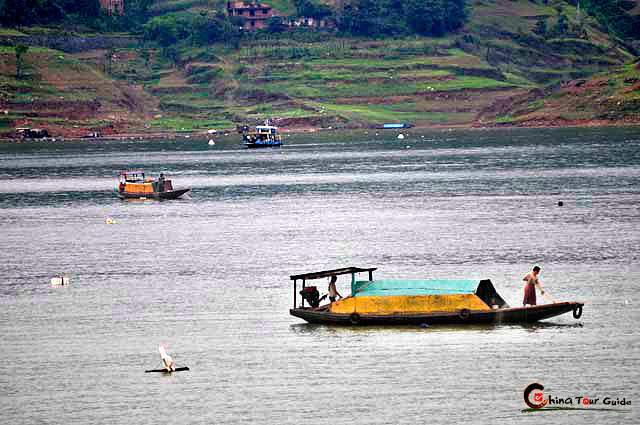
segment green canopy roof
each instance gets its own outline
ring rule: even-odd
[[[479,284],[479,280],[376,280],[372,281],[355,281],[354,296],[381,296],[404,295],[435,295],[458,294],[474,294]]]

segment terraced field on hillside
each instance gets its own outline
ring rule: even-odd
[[[635,101],[633,56],[608,35],[592,18],[580,16],[571,4],[560,2],[572,23],[582,22],[569,35],[538,37],[532,31],[537,20],[546,16],[551,26],[559,13],[553,5],[523,0],[475,0],[468,25],[459,32],[443,38],[416,37],[369,39],[338,36],[331,32],[302,32],[277,36],[247,37],[236,43],[199,46],[184,42],[174,45],[172,52],[140,39],[137,46],[68,53],[33,46],[25,56],[27,76],[16,79],[14,48],[5,45],[0,52],[0,108],[7,113],[0,117],[0,132],[7,132],[15,126],[45,127],[80,135],[92,129],[118,133],[204,132],[210,128],[227,129],[272,118],[281,126],[291,128],[351,128],[375,126],[385,122],[407,122],[417,126],[517,125],[521,122],[539,122],[543,115],[550,122],[584,120],[603,115],[603,105],[614,110],[610,117],[628,119],[634,113],[615,113],[620,104],[632,109]],[[154,15],[191,12],[204,14],[215,4],[196,0],[159,1],[151,8]],[[556,91],[577,81],[595,91],[569,90],[566,96]],[[290,15],[295,10],[289,0],[272,3]],[[15,39],[22,33],[3,29],[0,35]],[[598,102],[579,102],[579,95]]]

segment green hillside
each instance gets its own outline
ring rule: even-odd
[[[588,99],[604,87],[595,85],[590,92],[575,89],[568,98],[556,91],[573,85],[591,87],[590,81],[607,80],[606,96],[623,99],[624,113],[609,113],[608,122],[631,122],[638,117],[637,86],[633,82],[639,70],[633,64],[635,47],[616,36],[595,19],[569,3],[521,0],[473,0],[467,24],[458,31],[436,38],[412,35],[378,38],[338,35],[335,31],[304,29],[273,34],[246,35],[236,39],[203,44],[187,34],[166,46],[140,37],[129,46],[91,49],[70,53],[31,47],[25,56],[29,68],[27,78],[16,79],[14,47],[0,49],[1,108],[7,112],[1,122],[6,133],[14,126],[52,127],[64,134],[98,128],[114,133],[185,132],[227,128],[271,118],[285,128],[365,127],[398,120],[420,126],[450,126],[584,123],[603,118],[612,104],[583,101],[580,107],[576,96]],[[155,3],[149,9],[152,16],[170,18],[195,16],[207,20],[226,2],[179,0]],[[295,15],[293,1],[264,1],[274,7],[280,16]],[[15,44],[18,35],[7,30],[3,37]],[[547,33],[539,33],[540,21],[546,21]],[[29,36],[36,30],[21,28],[18,33]]]
[[[99,130],[106,134],[116,134],[133,126],[144,125],[148,112],[157,102],[140,87],[126,82],[114,79],[104,71],[103,67],[85,63],[83,54],[67,54],[57,50],[39,47],[30,47],[24,55],[22,77],[16,78],[16,60],[14,47],[0,47],[0,133],[13,134],[14,127],[32,127],[45,128],[52,134],[83,136],[89,131]]]
[[[498,102],[481,112],[477,119],[479,123],[485,123],[493,125],[544,126],[546,125],[599,124],[640,124],[640,62],[613,69],[605,75],[598,75],[584,79],[576,79],[553,86],[532,90],[523,94]]]

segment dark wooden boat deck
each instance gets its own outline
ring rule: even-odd
[[[581,317],[583,303],[577,302],[561,302],[552,304],[546,304],[528,307],[505,308],[490,310],[470,310],[464,309],[453,312],[438,312],[419,314],[410,314],[400,313],[381,315],[356,313],[350,314],[342,314],[330,313],[328,305],[316,308],[298,308],[290,309],[290,314],[305,320],[310,323],[341,325],[406,325],[439,324],[491,324],[514,323],[532,323],[570,312],[577,318]]]
[[[186,193],[191,189],[179,189],[181,190],[176,190],[160,192],[131,192],[119,191],[118,196],[122,199],[141,199],[141,198],[162,200],[177,199]]]

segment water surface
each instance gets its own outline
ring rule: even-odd
[[[634,412],[578,411],[523,413],[522,391],[530,382],[541,382],[545,394],[560,397],[623,397],[639,404],[640,347],[636,328],[640,318],[640,130],[614,129],[405,131],[405,140],[396,139],[398,132],[334,133],[286,136],[283,149],[243,150],[232,135],[209,147],[204,140],[18,143],[0,146],[0,331],[3,336],[0,352],[8,367],[0,377],[1,416],[9,423],[356,423],[487,423],[498,420],[526,423],[553,422],[634,423]],[[377,267],[376,278],[490,278],[507,303],[518,306],[522,297],[521,277],[536,263],[542,267],[541,282],[555,299],[588,301],[580,321],[567,315],[529,326],[345,328],[310,325],[288,315],[293,300],[290,275],[344,266]],[[156,176],[162,170],[176,187],[193,187],[188,198],[169,202],[123,202],[112,192],[118,170],[143,169]],[[143,370],[160,367],[157,345],[162,344],[192,371],[171,375],[145,374]],[[69,287],[51,288],[48,279],[63,272],[72,279]],[[348,293],[348,278],[339,278],[339,291]],[[326,280],[316,283],[326,293]]]

